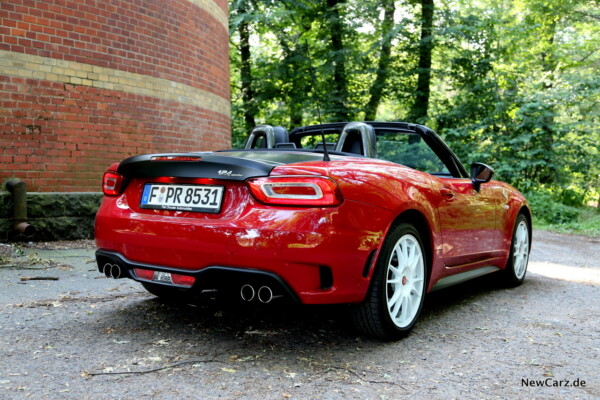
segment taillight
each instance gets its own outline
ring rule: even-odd
[[[275,177],[251,179],[247,181],[252,193],[256,199],[266,204],[300,206],[336,206],[342,203],[343,198],[337,185],[331,178],[316,176],[286,176],[282,177]]]
[[[103,186],[102,184],[104,194],[108,196],[116,196],[121,194],[123,186],[124,177],[116,172],[108,170],[110,171],[105,172],[103,178]]]
[[[134,272],[137,277],[141,279],[148,280],[153,280],[154,276],[154,271],[145,269],[134,268]]]

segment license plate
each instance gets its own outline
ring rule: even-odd
[[[220,213],[224,189],[224,186],[196,185],[160,184],[152,183],[150,184],[145,184],[140,204],[140,208],[153,209],[215,213]]]

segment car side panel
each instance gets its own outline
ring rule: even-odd
[[[444,264],[448,267],[455,267],[476,262],[482,260],[493,258],[495,249],[494,240],[497,228],[496,216],[499,211],[499,199],[496,193],[497,189],[488,183],[482,185],[479,191],[475,190],[470,179],[435,178],[432,183],[434,191],[439,191],[440,195],[436,208],[439,216],[444,244],[443,253]]]

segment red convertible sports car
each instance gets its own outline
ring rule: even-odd
[[[104,199],[96,217],[95,235],[98,248],[96,255],[99,270],[110,277],[138,280],[151,293],[165,299],[176,300],[204,292],[215,292],[242,301],[267,303],[285,299],[304,304],[350,303],[354,322],[365,335],[392,341],[406,335],[416,323],[426,293],[490,273],[497,273],[509,286],[519,285],[525,277],[530,249],[532,216],[526,199],[510,185],[492,180],[493,170],[484,164],[473,162],[469,173],[443,141],[428,127],[407,123],[353,122],[306,126],[287,132],[283,127],[258,126],[250,133],[244,150],[174,154],[154,154],[131,157],[111,166],[103,176]]]

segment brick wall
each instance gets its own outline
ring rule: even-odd
[[[83,192],[98,191],[102,173],[111,163],[132,155],[150,152],[213,150],[230,147],[230,129],[227,10],[227,0],[174,0],[158,2],[139,0],[116,1],[20,0],[1,0],[0,9],[0,182],[14,176],[25,181],[30,192]]]

